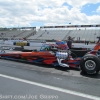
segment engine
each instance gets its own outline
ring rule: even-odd
[[[68,53],[66,52],[56,52],[56,54],[57,60],[60,66],[65,67],[69,67],[69,65],[65,63],[62,63],[62,60],[64,60],[68,58]]]
[[[59,59],[64,59],[68,58],[68,53],[66,52],[56,52],[56,57]]]

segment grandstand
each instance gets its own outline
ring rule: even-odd
[[[11,38],[16,39],[26,38],[28,40],[41,40],[45,41],[43,40],[49,41],[56,40],[60,39],[58,40],[67,40],[67,39],[70,35],[74,40],[76,42],[88,41],[92,42],[96,42],[98,40],[97,37],[100,37],[100,25],[68,25],[66,26],[49,26],[39,27],[41,28],[37,31],[36,32],[36,27],[29,27],[13,28],[4,28],[0,29],[0,38],[3,39],[7,39]]]
[[[82,42],[85,41],[96,42],[98,40],[97,37],[100,37],[100,25],[82,25],[78,26],[74,25],[69,25],[71,26],[48,26],[40,27],[39,31],[34,35],[27,38],[28,39],[34,39],[34,40],[36,39],[41,40],[45,40],[50,41],[59,39],[62,40],[68,40],[66,39],[70,36],[75,39],[73,40],[76,42],[80,42],[78,41]]]
[[[36,27],[23,27],[21,28],[1,28],[0,31],[0,39],[19,39],[26,38],[33,35],[33,33],[34,35],[36,31]]]

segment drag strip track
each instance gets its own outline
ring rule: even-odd
[[[52,86],[59,87],[65,89],[76,91],[78,92],[87,94],[100,97],[100,85],[99,87],[100,83],[100,75],[95,76],[91,75],[87,76],[84,76],[79,73],[81,72],[77,70],[67,69],[63,68],[65,69],[57,68],[58,67],[53,68],[52,66],[36,65],[28,64],[19,62],[11,61],[0,59],[0,74],[2,74],[10,76],[19,78],[27,80],[36,82],[49,85]],[[97,91],[94,91],[95,90]]]
[[[45,65],[37,64],[21,62],[22,61],[18,62],[20,61],[14,61],[8,60],[0,59],[0,65],[8,67],[13,67],[21,69],[34,70],[34,71],[47,72],[56,74],[60,75],[64,75],[67,76],[65,75],[72,76],[80,77],[87,78],[91,78],[98,79],[99,81],[100,77],[100,74],[96,75],[98,76],[94,75],[86,75],[82,74],[80,70],[78,69],[70,68],[66,68],[58,66]]]

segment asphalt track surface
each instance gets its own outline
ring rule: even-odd
[[[46,65],[32,64],[8,60],[0,59],[0,99],[3,100],[100,100],[100,74],[96,75],[86,75],[82,73],[81,72],[79,69],[75,69],[58,67],[48,66]],[[6,50],[6,52],[14,52],[12,51]],[[54,98],[49,98],[52,96]],[[25,98],[20,98],[23,97]]]
[[[55,68],[51,66],[42,65],[38,65],[28,64],[20,62],[11,61],[0,59],[0,94],[3,96],[8,95],[17,96],[21,95],[22,96],[27,95],[29,98],[29,95],[35,96],[36,94],[37,98],[35,99],[29,99],[30,100],[56,100],[56,99],[51,99],[45,98],[47,99],[40,98],[40,97],[42,94],[48,96],[52,95],[53,96],[57,96],[57,99],[58,100],[100,100],[100,74],[96,75],[98,76],[88,75],[83,75],[79,70],[71,69],[56,67]],[[11,98],[6,99],[8,100],[15,100],[13,97]],[[31,83],[33,82],[38,83],[36,84],[35,84]],[[17,99],[18,100],[23,100],[23,99]],[[2,98],[1,100],[6,100]],[[38,85],[37,84],[41,84],[43,85]],[[28,99],[24,99],[25,100],[29,100]],[[58,89],[60,88],[61,90]]]

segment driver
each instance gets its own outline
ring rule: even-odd
[[[58,49],[65,50],[69,50],[69,48],[66,42],[60,40],[56,40],[56,44],[58,45]]]

